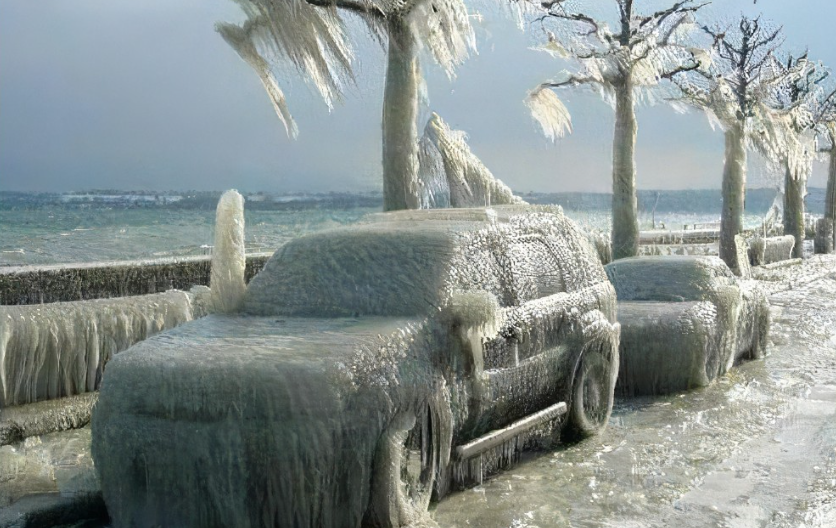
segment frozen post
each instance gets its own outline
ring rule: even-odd
[[[213,248],[210,282],[212,307],[215,312],[228,313],[238,311],[246,289],[245,276],[244,211],[244,198],[235,190],[229,190],[222,195],[217,206],[214,250]]]

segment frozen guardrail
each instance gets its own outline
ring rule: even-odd
[[[777,237],[756,238],[750,242],[750,260],[753,266],[761,266],[791,259],[796,240],[791,234]]]

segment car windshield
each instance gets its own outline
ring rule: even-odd
[[[478,244],[467,253],[480,258],[461,259],[467,238],[463,233],[467,224],[443,222],[370,224],[324,232],[295,240],[282,247],[249,286],[244,311],[253,314],[271,314],[317,316],[394,315],[431,314],[432,310],[443,305],[454,287],[469,289],[485,289],[501,296],[507,290],[501,280],[496,256],[485,246]]]

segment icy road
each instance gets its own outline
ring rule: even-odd
[[[436,507],[435,518],[441,527],[522,528],[570,526],[577,527],[795,527],[836,528],[836,257],[814,257],[802,265],[760,274],[771,293],[772,332],[766,360],[744,363],[708,388],[678,395],[619,401],[605,434],[573,446],[561,446],[557,451],[531,455],[511,471],[494,477],[476,488],[453,495]]]

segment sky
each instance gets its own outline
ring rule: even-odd
[[[214,31],[216,21],[240,21],[240,12],[231,0],[38,0],[0,0],[0,191],[62,191],[92,189],[153,190],[237,190],[281,192],[372,191],[381,189],[380,119],[384,71],[384,52],[362,32],[351,28],[357,48],[357,85],[348,89],[344,101],[330,111],[303,78],[290,74],[280,80],[300,129],[298,140],[288,138],[255,74]],[[542,37],[535,27],[522,33],[495,3],[482,0],[476,8],[485,16],[477,28],[478,52],[458,69],[456,79],[449,81],[428,55],[422,59],[429,95],[427,111],[436,111],[453,127],[468,132],[471,148],[498,177],[518,192],[610,191],[613,111],[593,94],[569,91],[559,94],[573,114],[574,133],[553,145],[544,138],[522,102],[529,89],[559,74],[567,65],[529,48]],[[720,188],[723,163],[723,136],[698,112],[682,115],[665,106],[638,107],[637,181],[639,189]],[[758,13],[784,27],[787,50],[797,53],[809,47],[810,57],[836,67],[836,50],[830,22],[836,19],[836,1],[817,0],[715,0],[704,12],[708,20],[721,21]],[[774,178],[755,162],[750,169],[750,186],[771,186]],[[825,186],[825,169],[818,163],[810,186]],[[652,9],[672,2],[640,0],[635,5]]]

